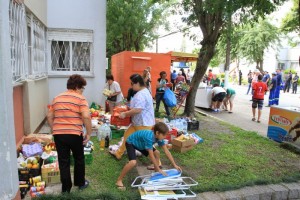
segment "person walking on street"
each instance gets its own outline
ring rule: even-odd
[[[290,71],[287,76],[286,79],[284,89],[284,94],[287,90],[288,94],[290,89],[292,79],[292,75],[291,71]]]
[[[74,168],[74,185],[79,187],[79,189],[84,189],[89,185],[89,181],[85,180],[85,169],[84,146],[90,139],[92,128],[88,103],[86,99],[82,94],[86,85],[86,80],[81,75],[75,74],[70,76],[67,82],[67,91],[62,93],[55,97],[49,110],[47,117],[50,128],[51,128],[57,150],[60,174],[60,178],[62,185],[62,193],[70,193],[72,186],[72,182],[70,168],[70,152],[71,150],[75,161]],[[83,125],[86,127],[86,133],[84,137]]]
[[[271,84],[270,82],[269,89],[270,90],[269,97],[269,102],[267,107],[271,106],[275,104],[275,94],[277,83],[277,76],[276,78],[277,73],[275,72],[273,72],[272,75]]]
[[[251,87],[252,79],[252,74],[251,70],[250,70],[247,76],[248,80],[248,89],[246,95],[248,95],[250,91]]]
[[[151,73],[151,67],[149,66],[146,68],[148,72],[147,77],[148,75],[149,84],[148,89],[150,92],[151,95],[152,93],[152,88],[151,84],[152,80]]]
[[[125,112],[120,113],[120,118],[123,119],[130,116],[131,118],[131,124],[125,132],[123,141],[119,148],[116,152],[110,152],[110,154],[114,156],[119,160],[121,159],[123,155],[126,150],[125,144],[127,139],[130,135],[136,131],[141,130],[148,130],[152,129],[152,128],[155,123],[154,111],[153,106],[153,100],[151,95],[148,89],[146,88],[145,83],[141,75],[137,74],[134,74],[130,76],[131,83],[133,90],[138,92],[133,96],[130,102],[130,110]]]
[[[282,73],[280,69],[277,69],[276,71],[277,73],[277,77],[276,75],[277,79],[277,84],[275,94],[275,105],[279,105],[280,92],[282,80]]]
[[[292,93],[295,94],[297,93],[297,88],[299,77],[297,74],[296,72],[292,80],[292,85],[293,89],[292,87]]]
[[[267,85],[263,82],[262,81],[263,76],[261,74],[259,75],[258,76],[258,82],[254,83],[253,88],[252,86],[253,91],[253,95],[252,110],[253,118],[252,116],[252,121],[255,121],[256,119],[256,108],[258,108],[258,114],[257,123],[260,123],[261,114],[263,106],[265,93],[268,89]]]
[[[171,83],[173,84],[172,87],[173,92],[175,89],[175,82],[178,75],[177,76],[176,70],[173,70],[172,74],[171,72]]]
[[[188,85],[191,83],[192,75],[190,71],[190,69],[188,69],[186,76],[186,81]]]
[[[242,73],[240,69],[239,71],[239,85],[243,84],[242,83]]]
[[[167,75],[165,71],[161,71],[163,72],[160,72],[160,77],[157,81],[156,90],[156,97],[155,95],[156,101],[156,107],[155,112],[159,112],[160,104],[161,101],[163,101],[163,102],[167,116],[171,115],[168,107],[165,102],[164,97],[166,85],[168,82],[167,78],[166,80]]]
[[[180,70],[178,73],[177,79],[176,77],[175,83],[176,85],[180,83],[180,82],[185,83],[186,81],[184,77],[183,75],[182,77],[182,73]]]
[[[265,71],[263,77],[262,82],[266,83],[268,86],[268,82],[270,81],[270,76],[268,72],[269,71]]]

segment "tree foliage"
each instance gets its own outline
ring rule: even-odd
[[[293,6],[289,13],[284,17],[282,21],[281,28],[284,32],[292,32],[294,31],[300,34],[300,10],[299,6],[300,2],[299,0],[293,0]]]
[[[165,9],[169,6],[169,2],[154,0],[111,0],[107,0],[107,57],[110,58],[114,54],[118,53],[125,50],[134,51],[141,51],[153,41],[157,37],[156,32],[157,28],[164,23],[165,15]]]
[[[207,69],[209,63],[215,53],[215,48],[219,39],[222,34],[222,30],[226,28],[226,24],[233,15],[237,17],[234,19],[238,22],[243,22],[247,20],[256,20],[260,17],[263,17],[276,9],[276,6],[286,0],[229,0],[231,1],[217,0],[212,1],[206,0],[182,0],[182,5],[185,11],[188,16],[184,20],[189,25],[199,26],[203,35],[202,41],[200,43],[201,47],[195,72],[191,84],[192,88],[187,98],[185,109],[185,113],[188,117],[194,114],[194,109],[196,92],[201,80]]]
[[[263,71],[263,64],[264,52],[269,48],[276,48],[280,43],[280,33],[277,27],[276,27],[271,24],[266,20],[264,20],[260,19],[259,22],[253,25],[249,24],[248,24],[242,28],[241,32],[242,36],[240,41],[239,42],[240,52],[241,50],[241,55],[249,61],[251,62],[255,62],[256,64],[256,68],[260,70],[261,71]]]

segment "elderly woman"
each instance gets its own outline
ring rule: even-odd
[[[107,98],[107,100],[109,104],[110,113],[112,114],[115,106],[120,104],[120,101],[121,103],[123,99],[123,95],[120,86],[118,82],[114,81],[114,79],[113,75],[107,75],[106,78],[107,82],[105,88],[106,89],[110,91],[111,91],[111,93]]]
[[[121,158],[124,153],[126,149],[125,147],[126,139],[134,132],[140,130],[151,130],[155,122],[152,96],[151,95],[148,89],[146,88],[145,83],[141,75],[137,74],[135,74],[130,77],[131,83],[133,90],[137,91],[137,92],[133,97],[131,100],[130,105],[130,110],[126,112],[124,112],[120,114],[120,118],[131,117],[132,121],[132,125],[128,128],[124,134],[124,138],[122,143],[120,147],[115,153],[111,152],[109,152],[117,158],[117,159],[121,159]]]
[[[162,100],[166,111],[166,113],[169,117],[170,113],[169,109],[165,102],[164,98],[163,98],[164,96],[166,85],[168,82],[167,78],[166,80],[167,75],[165,71],[161,71],[163,72],[160,72],[160,77],[157,81],[156,90],[156,97],[155,95],[156,101],[156,107],[155,111],[159,113],[160,103]]]
[[[71,191],[72,185],[70,170],[70,152],[71,150],[75,161],[74,170],[74,185],[79,187],[79,189],[84,189],[90,184],[85,178],[85,172],[84,145],[89,141],[92,130],[91,127],[91,122],[88,103],[86,99],[82,94],[86,85],[86,80],[81,76],[76,74],[69,77],[67,84],[67,91],[62,93],[55,97],[49,110],[47,118],[53,134],[58,156],[59,167],[63,193]],[[83,124],[87,130],[85,137],[83,135]]]

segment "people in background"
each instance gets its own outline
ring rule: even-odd
[[[172,87],[173,92],[175,89],[175,82],[178,75],[177,76],[176,70],[173,70],[172,74],[171,72],[171,83],[173,84]]]
[[[252,73],[250,69],[248,75],[247,73],[248,85],[248,89],[246,94],[248,95],[251,89],[251,94],[252,92],[251,88],[252,84],[251,86],[252,82]]]
[[[182,77],[182,73],[180,70],[178,73],[177,79],[176,77],[175,83],[176,85],[180,83],[180,82],[185,83],[186,81],[184,77],[183,75]]]
[[[225,79],[222,79],[220,87],[221,86],[223,89],[225,85]]]
[[[67,82],[67,91],[62,93],[55,97],[49,110],[47,117],[50,128],[51,128],[57,150],[60,174],[60,178],[62,185],[62,193],[70,193],[72,186],[70,167],[70,152],[72,152],[75,161],[74,164],[74,185],[79,187],[79,189],[84,189],[89,185],[89,181],[85,180],[85,170],[84,145],[89,141],[92,130],[91,120],[90,116],[88,103],[83,94],[86,84],[86,80],[81,76],[77,74],[70,76]],[[85,137],[83,130],[83,124],[86,129]]]
[[[133,90],[137,92],[131,100],[130,105],[130,110],[125,112],[120,113],[120,118],[123,119],[126,117],[131,117],[131,124],[124,134],[124,138],[122,144],[116,152],[109,152],[118,159],[121,159],[126,149],[125,146],[126,139],[134,132],[140,130],[150,130],[155,123],[153,104],[153,100],[151,95],[148,89],[146,88],[145,83],[141,75],[137,74],[130,75],[130,79]]]
[[[242,73],[240,69],[239,71],[239,85],[243,84],[242,83]]]
[[[187,80],[187,76],[183,68],[181,68],[180,71],[182,72],[182,76],[184,76],[185,80]]]
[[[230,88],[227,88],[226,91],[226,96],[223,101],[224,107],[225,107],[225,111],[228,111],[228,105],[227,107],[228,103],[230,105],[229,109],[229,113],[232,113],[233,105],[233,101],[235,97],[236,93],[234,89]]]
[[[142,76],[145,83],[145,85],[150,92],[151,94],[150,85],[150,81],[151,83],[150,79],[149,72],[147,69],[144,69],[143,74]]]
[[[262,122],[260,120],[263,106],[264,102],[264,100],[265,92],[268,91],[268,87],[267,87],[266,83],[262,82],[262,79],[263,77],[260,73],[257,77],[257,79],[258,81],[254,83],[252,87],[253,91],[253,96],[252,101],[253,99],[252,106],[252,115],[253,113],[252,121],[256,121],[256,108],[258,108],[258,112],[257,123],[258,123]]]
[[[154,170],[161,173],[162,175],[166,176],[166,173],[161,169],[160,154],[156,147],[153,147],[154,143],[157,143],[160,148],[161,146],[166,156],[175,169],[181,171],[181,169],[175,162],[164,141],[166,134],[170,131],[167,125],[159,121],[153,128],[153,130],[142,130],[135,132],[127,138],[126,143],[126,148],[129,161],[124,167],[121,172],[117,180],[116,185],[118,189],[122,190],[126,189],[123,183],[123,179],[126,175],[132,168],[136,166],[136,150],[140,151],[144,156],[149,157],[154,166]]]
[[[212,85],[218,84],[216,85],[220,86],[220,80],[214,73],[210,82],[211,86]]]
[[[120,86],[118,82],[114,81],[114,79],[113,75],[107,75],[106,78],[107,82],[105,86],[105,90],[106,89],[111,91],[111,93],[107,98],[109,105],[110,112],[112,115],[114,107],[118,105],[122,102],[124,97],[123,96]]]
[[[191,82],[192,76],[192,74],[189,68],[186,75],[186,80],[187,84],[190,84]]]
[[[280,94],[282,79],[282,74],[281,69],[277,69],[276,71],[277,73],[276,78],[277,76],[277,84],[275,94],[275,103],[273,104],[278,105],[279,103]]]
[[[168,106],[167,106],[163,97],[164,97],[165,89],[166,89],[166,85],[168,82],[167,78],[166,80],[167,75],[165,71],[161,71],[163,72],[160,72],[160,77],[157,81],[156,90],[156,97],[155,95],[156,103],[156,107],[155,112],[159,112],[160,104],[161,101],[163,101],[163,102],[167,116],[171,115],[170,114],[170,112]]]
[[[292,93],[295,94],[297,93],[297,88],[299,77],[297,74],[296,72],[292,80],[292,85],[293,89],[292,87]]]
[[[146,68],[148,72],[147,76],[148,74],[149,85],[148,89],[150,92],[151,95],[152,93],[152,88],[151,84],[152,80],[151,71],[152,68],[149,66]]]
[[[269,85],[269,92],[270,90],[269,97],[269,102],[267,107],[271,106],[275,104],[275,93],[277,85],[277,76],[276,78],[277,73],[275,72],[273,72],[272,75],[271,81]]]
[[[268,72],[269,71],[264,71],[262,82],[266,83],[268,86],[268,82],[270,81],[270,76]]]
[[[211,85],[210,81],[212,80],[213,76],[212,70],[210,69],[209,69],[207,77],[207,84],[208,86]]]
[[[217,84],[215,84],[213,85],[212,94],[212,108],[214,112],[220,112],[220,107],[226,95],[226,91],[221,87]]]
[[[289,92],[291,86],[292,76],[292,72],[291,71],[287,74],[284,87],[284,94],[286,91]]]

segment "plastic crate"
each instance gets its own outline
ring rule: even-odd
[[[29,181],[30,178],[35,177],[41,175],[41,166],[43,162],[42,163],[42,159],[40,159],[39,164],[40,167],[35,169],[21,168],[18,169],[19,182],[20,181]]]
[[[85,164],[88,165],[92,164],[93,160],[93,156],[91,152],[90,154],[86,154],[84,155],[85,157]],[[70,164],[73,165],[74,165],[74,158],[72,154],[70,157]]]
[[[112,125],[119,126],[129,126],[131,123],[131,118],[129,117],[123,118],[125,119],[120,119],[119,116],[111,116],[110,124]]]
[[[123,137],[125,130],[112,130],[112,139],[117,139]]]
[[[44,168],[44,163],[41,170],[42,174],[42,181],[45,181],[46,185],[51,184],[60,183],[60,173],[59,168],[54,167],[52,168]]]
[[[199,121],[194,120],[192,121],[188,121],[188,131],[195,130],[199,130],[199,125],[200,127],[199,122]]]

